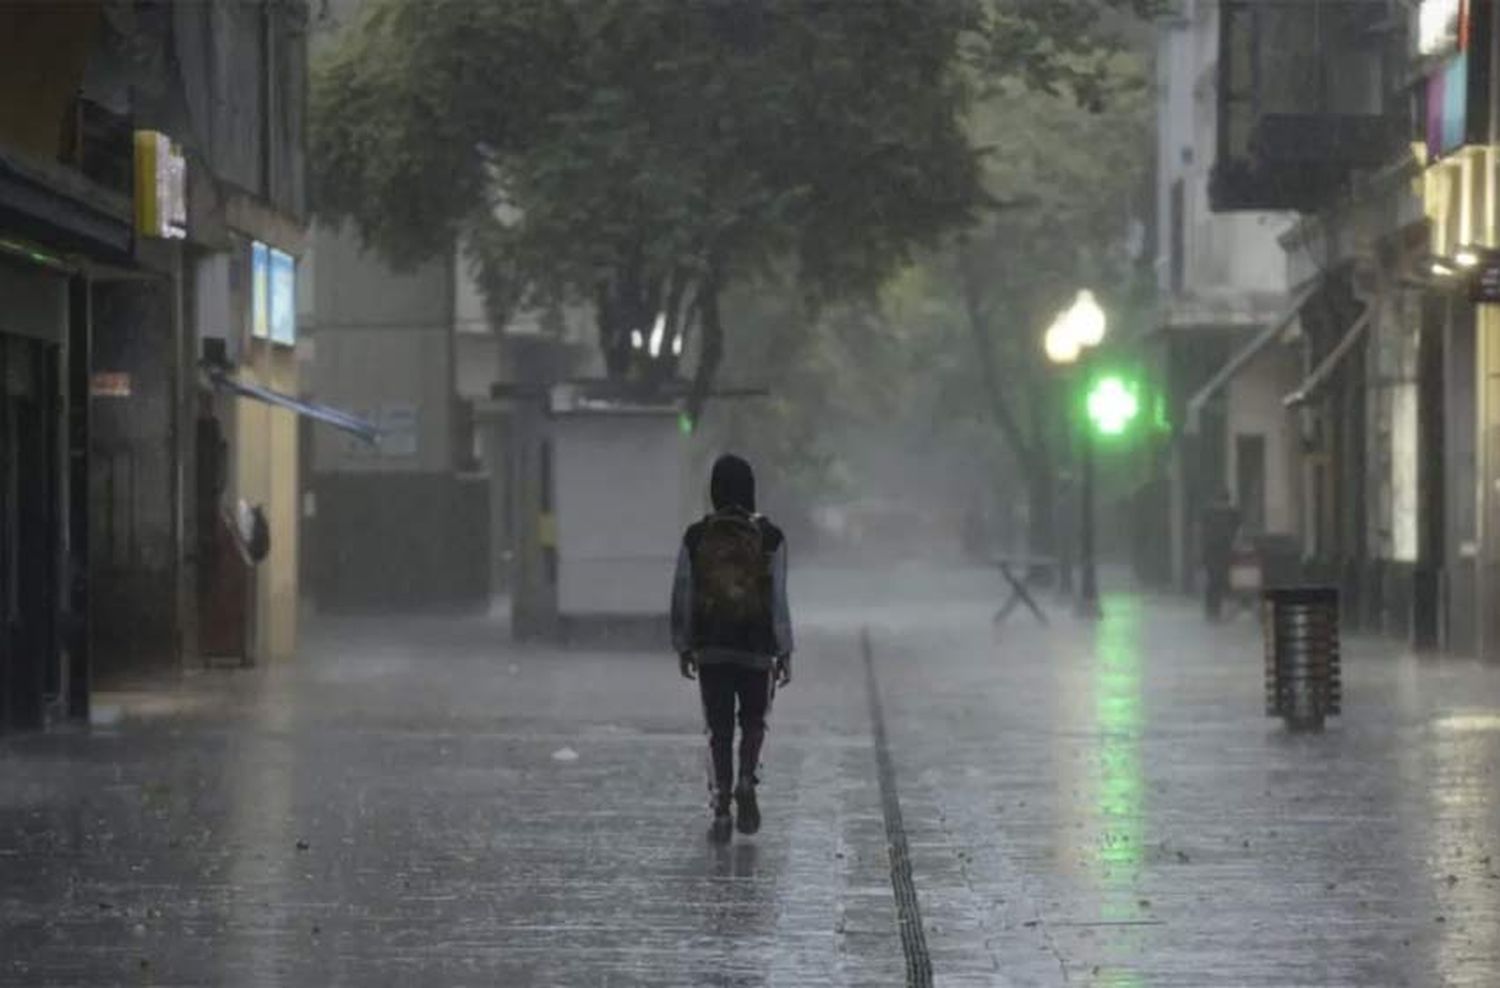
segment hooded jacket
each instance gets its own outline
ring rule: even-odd
[[[734,642],[705,645],[695,621],[693,557],[707,518],[687,528],[679,550],[672,594],[671,617],[673,648],[679,654],[692,654],[700,664],[730,663],[758,669],[769,669],[777,657],[789,657],[794,649],[787,595],[787,555],[785,535],[767,519],[756,513],[755,480],[751,466],[739,456],[723,455],[715,462],[710,481],[710,498],[715,514],[736,513],[753,522],[760,529],[762,545],[768,555],[771,580],[769,627],[746,629]]]

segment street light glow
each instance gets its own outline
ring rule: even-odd
[[[1060,317],[1047,332],[1044,338],[1044,349],[1049,360],[1057,364],[1070,364],[1076,361],[1080,355],[1081,348],[1076,338],[1066,330],[1063,321]]]
[[[1105,314],[1091,290],[1081,289],[1066,317],[1074,337],[1082,348],[1097,346],[1102,343],[1106,335],[1107,323]]]
[[[1078,360],[1084,350],[1098,346],[1103,342],[1107,331],[1106,315],[1089,289],[1081,289],[1069,307],[1058,314],[1044,335],[1043,345],[1048,359],[1055,364],[1070,364]]]
[[[665,313],[660,313],[653,326],[649,339],[649,352],[652,359],[660,356],[665,337]]]

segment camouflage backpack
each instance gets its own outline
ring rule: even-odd
[[[756,630],[769,619],[769,597],[770,569],[761,525],[755,517],[736,512],[719,512],[704,519],[693,555],[695,621],[700,637],[706,638],[708,643],[729,644],[723,640],[726,633],[738,638],[746,630]]]

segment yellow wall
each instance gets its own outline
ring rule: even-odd
[[[1496,246],[1496,211],[1487,205],[1495,196],[1497,160],[1496,148],[1477,146],[1467,148],[1425,169],[1419,182],[1425,212],[1431,224],[1431,252],[1436,255],[1452,257],[1461,246],[1470,245]]]
[[[298,509],[299,495],[298,458],[298,422],[294,413],[242,398],[237,400],[235,439],[235,498],[262,505],[271,533],[269,557],[259,566],[256,590],[256,611],[250,646],[258,661],[281,661],[291,658],[296,651],[299,599],[298,576]],[[242,378],[293,396],[298,393],[298,373],[295,350],[253,341],[241,367]]]
[[[1476,311],[1476,436],[1475,517],[1479,559],[1475,562],[1476,646],[1481,658],[1493,659],[1500,655],[1500,609],[1492,605],[1500,594],[1500,438],[1500,304],[1478,304]],[[1493,249],[1500,245],[1500,147],[1481,146],[1468,148],[1426,169],[1421,177],[1425,211],[1431,223],[1431,253],[1451,259],[1462,245],[1479,245]]]

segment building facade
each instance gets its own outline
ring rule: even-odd
[[[0,731],[37,728],[61,714],[87,715],[87,624],[78,619],[87,601],[87,471],[72,468],[88,452],[88,355],[94,282],[87,270],[92,263],[128,263],[134,247],[129,189],[84,171],[79,160],[65,158],[65,127],[76,101],[71,87],[64,84],[48,89],[37,88],[29,101],[7,100],[0,114],[0,612]],[[88,38],[74,38],[71,46],[55,53],[60,69],[76,77],[86,61]],[[0,85],[12,93],[27,81],[25,56],[0,58]],[[80,25],[55,18],[35,25],[36,34],[52,39],[84,30]],[[0,10],[0,30],[21,27],[18,10]],[[12,30],[5,30],[4,50],[25,46]],[[129,156],[129,142],[115,145],[116,153]]]
[[[439,258],[409,272],[397,272],[362,248],[352,231],[315,228],[309,329],[314,342],[313,389],[320,400],[354,410],[381,430],[374,444],[325,430],[310,445],[314,512],[309,524],[311,593],[320,609],[345,610],[478,608],[488,605],[488,487],[475,462],[472,417],[458,393],[456,318],[460,267],[454,257]]]
[[[296,422],[262,400],[296,392],[295,319],[289,304],[303,229],[302,126],[306,76],[305,5],[295,0],[127,5],[83,1],[65,4],[17,2],[0,10],[0,142],[0,357],[6,389],[0,416],[2,598],[12,627],[0,645],[0,729],[39,727],[62,716],[87,716],[91,690],[158,682],[201,660],[210,644],[227,642],[239,660],[290,654],[296,638]],[[260,561],[238,566],[238,594],[214,593],[230,570],[213,549],[241,502],[268,520],[269,546]]]
[[[1300,491],[1292,470],[1296,438],[1280,413],[1279,397],[1294,382],[1297,369],[1293,351],[1281,341],[1289,333],[1293,300],[1280,239],[1296,218],[1284,208],[1227,213],[1214,208],[1212,182],[1218,137],[1219,5],[1215,0],[1189,0],[1160,23],[1158,37],[1157,282],[1160,313],[1154,339],[1174,435],[1166,465],[1170,540],[1169,570],[1175,585],[1190,590],[1200,577],[1200,513],[1220,492],[1229,494],[1240,508],[1248,536],[1296,534]],[[1246,346],[1261,338],[1273,343],[1246,352]],[[1247,354],[1225,373],[1232,357]]]
[[[1405,300],[1404,321],[1391,334],[1416,364],[1418,461],[1415,493],[1405,499],[1414,504],[1419,556],[1431,573],[1431,587],[1419,587],[1418,608],[1431,599],[1431,637],[1451,649],[1500,659],[1500,618],[1493,604],[1500,592],[1500,530],[1496,486],[1500,473],[1494,445],[1500,413],[1493,384],[1500,367],[1500,312],[1491,289],[1500,239],[1497,198],[1500,132],[1497,55],[1500,38],[1500,6],[1489,0],[1462,3],[1427,1],[1415,11],[1409,49],[1413,130],[1407,169],[1417,173],[1410,190],[1420,207],[1423,233],[1399,270]]]
[[[1495,51],[1497,6],[1489,0],[1423,0],[1417,3],[1342,1],[1225,0],[1220,4],[1218,144],[1212,181],[1216,208],[1233,214],[1280,208],[1298,215],[1282,236],[1289,290],[1299,302],[1293,337],[1300,354],[1300,380],[1281,397],[1281,415],[1297,435],[1296,471],[1301,481],[1302,576],[1340,586],[1346,620],[1359,627],[1462,653],[1500,654],[1500,630],[1494,605],[1500,550],[1493,517],[1495,492],[1492,316],[1490,279],[1500,277],[1496,267]]]

